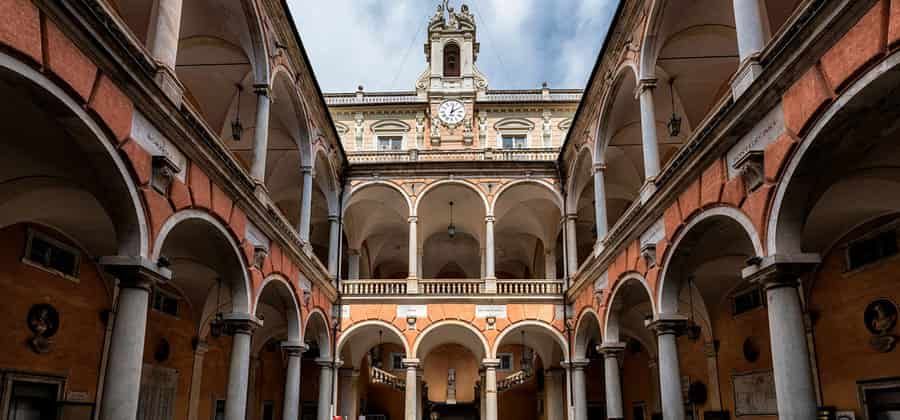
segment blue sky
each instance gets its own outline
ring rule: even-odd
[[[352,91],[361,83],[367,91],[412,90],[417,77],[425,68],[423,46],[425,41],[427,20],[434,12],[439,0],[287,0],[322,88],[325,92]],[[554,88],[584,88],[616,7],[619,0],[467,0],[476,17],[481,51],[476,65],[487,75],[491,89],[516,89],[539,88],[544,80]],[[451,0],[450,4],[459,10],[460,0]]]

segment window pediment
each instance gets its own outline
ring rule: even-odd
[[[527,119],[521,118],[506,118],[497,122],[494,126],[495,130],[500,131],[531,131],[535,127],[534,123]]]
[[[373,132],[377,133],[394,132],[392,133],[403,132],[407,132],[411,130],[410,125],[400,120],[383,120],[372,124],[371,129]]]

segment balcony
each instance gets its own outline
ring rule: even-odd
[[[544,161],[551,162],[557,159],[559,152],[559,148],[552,147],[546,148],[496,149],[428,149],[422,150],[416,149],[389,151],[372,151],[350,152],[346,153],[350,164],[382,163],[457,161]]]
[[[345,280],[341,282],[341,294],[347,299],[393,298],[404,299],[435,298],[470,299],[475,300],[482,299],[501,298],[509,300],[536,300],[561,299],[564,291],[564,282],[559,280],[523,279],[505,279],[486,281],[482,279],[425,279],[421,280],[395,279],[365,279],[363,280]]]

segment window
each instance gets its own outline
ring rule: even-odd
[[[763,306],[763,297],[760,288],[756,287],[750,290],[737,293],[733,296],[733,315],[739,315],[760,307]]]
[[[383,151],[402,150],[402,136],[378,136],[378,150]]]
[[[152,302],[152,309],[170,315],[174,317],[178,317],[178,298],[175,296],[156,287],[154,290]]]
[[[3,418],[16,419],[56,419],[58,415],[60,391],[63,385],[60,379],[54,378],[15,374],[5,380],[3,386],[9,393],[6,397],[8,402],[6,404],[7,412],[3,414]]]
[[[444,77],[460,77],[460,65],[459,60],[460,50],[458,45],[454,44],[447,44],[444,48]]]
[[[885,231],[874,236],[851,243],[847,249],[847,266],[848,270],[854,270],[863,266],[870,264],[898,253],[896,230]]]
[[[275,420],[274,407],[274,401],[264,401],[263,403],[262,420]]]
[[[216,399],[214,402],[213,416],[212,420],[225,420],[225,400],[221,399]]]
[[[400,353],[391,353],[391,369],[394,370],[399,370],[403,369],[403,362],[402,364],[403,355]]]
[[[502,147],[505,149],[515,149],[524,148],[527,146],[526,141],[526,135],[502,135]]]
[[[79,269],[80,256],[78,251],[74,248],[64,244],[38,232],[29,229],[25,252],[23,262],[51,272],[63,275],[65,277],[77,280]]]
[[[504,371],[513,370],[513,355],[510,353],[499,353],[498,356],[500,363],[498,370]]]

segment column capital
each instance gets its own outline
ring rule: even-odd
[[[300,167],[301,174],[308,174],[312,175],[313,170],[312,166],[306,165]]]
[[[767,290],[782,287],[797,287],[799,284],[798,280],[800,276],[813,270],[821,261],[821,257],[817,254],[778,254],[752,260],[748,264],[748,266],[742,269],[742,275],[745,280],[760,284]]]
[[[604,163],[599,163],[592,165],[592,173],[596,174],[596,173],[600,172],[604,172],[607,168],[607,165]]]
[[[269,96],[271,92],[271,86],[267,84],[254,84],[253,86],[253,90],[257,95],[269,97]]]
[[[626,344],[617,342],[615,343],[602,343],[599,348],[599,352],[603,354],[607,358],[618,358],[623,355],[626,348]]]
[[[330,369],[334,368],[338,368],[342,365],[342,361],[334,361],[328,358],[318,358],[313,361],[322,368],[326,368]]]
[[[486,217],[485,215],[485,222],[488,223],[493,223],[496,221],[495,216],[491,215],[487,215]]]
[[[194,344],[194,355],[197,356],[201,356],[205,355],[208,351],[209,347],[208,343],[204,340],[197,340]]]
[[[420,363],[420,359],[416,358],[405,358],[401,360],[401,362],[404,367],[408,369],[416,369],[419,367]]]
[[[290,357],[299,357],[308,350],[308,346],[304,343],[293,341],[283,341],[281,344],[281,349]]]
[[[333,223],[337,223],[339,220],[341,218],[337,215],[329,215],[328,218],[329,222]]]
[[[657,84],[657,78],[644,78],[639,80],[635,89],[635,98],[639,98],[640,95],[645,91],[649,89],[651,90],[656,88]]]
[[[109,273],[118,279],[121,287],[130,288],[138,288],[150,290],[154,283],[164,283],[172,278],[173,274],[167,267],[167,262],[161,265],[159,261],[155,262],[143,257],[119,256],[107,256],[100,258],[100,265]]]
[[[482,362],[482,366],[486,369],[495,369],[499,367],[500,365],[500,360],[498,359],[485,358]]]
[[[567,214],[563,217],[564,221],[568,222],[569,221],[577,221],[578,218],[577,213],[570,213],[568,214]]]
[[[263,325],[263,322],[251,314],[237,313],[231,313],[229,314],[225,314],[223,318],[229,335],[243,334],[252,335],[255,330]]]
[[[418,217],[416,216],[409,216],[408,219],[408,223],[417,223],[418,221]]]
[[[684,331],[687,325],[687,318],[681,315],[662,315],[661,317],[653,321],[646,327],[655,333],[659,336],[672,334],[670,335],[680,336]]]
[[[571,368],[577,370],[582,370],[589,365],[590,361],[586,359],[576,359],[570,362],[563,362],[561,366]]]

